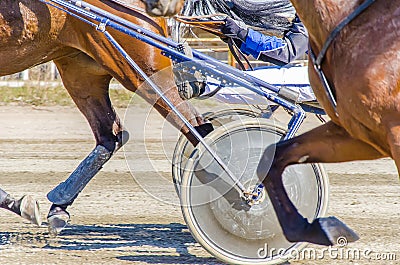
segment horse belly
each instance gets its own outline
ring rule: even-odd
[[[397,42],[387,46],[386,50],[377,53],[369,60],[365,57],[359,57],[360,62],[354,61],[351,67],[348,65],[341,67],[337,71],[342,80],[337,82],[338,100],[338,111],[340,123],[352,136],[372,145],[383,154],[390,155],[390,148],[387,141],[387,135],[390,129],[391,118],[400,121],[400,46]]]
[[[353,21],[351,25],[346,27],[336,41],[331,64],[334,75],[334,83],[337,95],[339,120],[342,126],[354,137],[378,145],[386,151],[390,150],[387,144],[388,120],[394,118],[400,121],[400,33],[400,21],[397,16],[400,12],[399,0],[391,2],[382,2],[373,9],[369,9]]]
[[[9,49],[9,47],[4,48],[0,46],[1,51],[0,54],[0,76],[12,74],[22,71],[33,66],[41,64],[52,60],[65,54],[65,51],[57,51],[56,49],[43,45],[39,48],[33,44],[32,45],[20,46],[15,50]],[[34,43],[39,45],[41,43]]]

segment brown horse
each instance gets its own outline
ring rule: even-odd
[[[282,182],[282,172],[289,165],[305,163],[326,163],[376,159],[386,157],[393,157],[400,173],[400,19],[400,0],[377,1],[348,24],[333,41],[322,64],[322,68],[331,86],[337,102],[336,111],[327,96],[320,80],[311,63],[309,68],[310,82],[320,103],[330,117],[330,121],[302,135],[277,144],[272,166],[270,169],[263,166],[270,157],[264,155],[258,168],[258,175],[265,185],[284,233],[288,240],[293,242],[304,241],[326,245],[335,244],[338,237],[346,235],[348,241],[356,240],[357,236],[342,223],[333,217],[316,219],[311,224],[301,216],[288,197]],[[330,33],[341,21],[362,4],[361,0],[336,1],[332,0],[291,0],[303,22],[309,31],[311,48],[317,54],[322,48]],[[178,11],[179,6],[172,7],[168,0],[146,1],[148,12],[158,7],[163,15],[171,15],[170,10]]]
[[[139,76],[129,65],[120,54],[110,43],[103,34],[91,26],[56,8],[49,6],[38,1],[24,0],[17,1],[11,0],[0,1],[0,75],[6,75],[18,72],[30,67],[53,60],[59,71],[64,85],[79,109],[86,118],[93,132],[96,142],[96,147],[66,181],[55,188],[48,196],[53,205],[48,216],[50,225],[52,222],[56,227],[64,225],[69,218],[66,207],[70,205],[91,178],[100,170],[102,166],[124,142],[123,126],[110,101],[109,94],[109,88],[110,80],[114,77],[126,88],[138,94],[153,105],[165,117],[169,116],[169,120],[178,128],[195,144],[197,140],[175,115],[169,115],[171,110],[153,91],[137,89],[143,82]],[[170,60],[161,55],[160,51],[152,47],[112,29],[108,29],[113,36],[144,71],[150,76],[155,73],[170,66]],[[158,34],[166,35],[166,24],[164,19],[151,18],[144,11],[143,3],[135,0],[130,1],[130,6],[111,0],[104,0],[100,1],[88,0],[87,2],[113,14],[137,24]],[[167,89],[164,93],[193,126],[203,125],[202,117],[188,103],[181,101],[176,89]],[[166,78],[173,80],[172,75],[167,74]]]

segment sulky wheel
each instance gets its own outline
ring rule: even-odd
[[[172,159],[172,174],[174,182],[175,187],[179,196],[180,193],[180,187],[182,180],[182,174],[185,168],[188,158],[192,152],[194,148],[184,135],[181,135],[176,144]],[[253,118],[260,117],[261,113],[252,110],[246,109],[227,109],[219,111],[206,113],[203,115],[205,119],[211,122],[215,128],[227,123],[245,118]]]
[[[181,196],[182,212],[187,224],[194,238],[207,250],[217,258],[225,262],[236,264],[278,264],[284,262],[301,249],[305,247],[306,243],[290,243],[284,237],[271,203],[266,192],[262,190],[257,202],[251,206],[241,198],[235,184],[205,150],[203,146],[197,146],[186,163],[186,167],[182,176]],[[263,119],[257,119],[253,118],[229,123],[216,129],[206,137],[207,141],[233,173],[244,187],[250,191],[254,190],[258,183],[256,172],[257,165],[266,147],[282,139],[285,133],[284,129]],[[283,175],[284,184],[289,197],[298,209],[300,213],[310,221],[326,213],[328,201],[328,178],[321,166],[317,164],[294,165],[286,169]]]

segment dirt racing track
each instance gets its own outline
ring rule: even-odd
[[[71,208],[71,226],[56,238],[49,237],[46,226],[36,227],[5,211],[0,210],[0,264],[222,264],[204,250],[192,237],[183,220],[173,185],[160,185],[159,178],[167,179],[171,177],[169,159],[178,136],[177,130],[166,130],[163,119],[143,107],[127,118],[137,123],[137,130],[130,131],[131,135],[126,154],[122,150],[113,157],[80,195]],[[86,121],[77,109],[68,107],[52,107],[40,108],[7,106],[0,108],[0,119],[2,123],[0,134],[0,181],[2,188],[18,197],[26,193],[32,194],[40,201],[43,220],[51,204],[46,199],[47,192],[64,179],[94,147],[94,141]],[[320,255],[290,262],[293,264],[398,264],[400,260],[400,183],[394,164],[391,160],[372,161],[325,165],[330,179],[330,204],[328,214],[337,216],[358,233],[361,240],[341,248],[329,250],[313,246]],[[154,187],[149,191],[143,190],[132,178],[128,164],[139,181],[146,180],[147,186]],[[308,117],[304,129],[319,125],[315,117]],[[355,255],[342,255],[343,249],[365,254]],[[285,113],[278,113],[279,118],[286,119]],[[118,110],[121,117],[125,110]],[[141,127],[146,122],[145,130]]]

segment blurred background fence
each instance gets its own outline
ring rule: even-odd
[[[43,64],[23,71],[22,72],[6,76],[0,77],[0,87],[24,87],[33,86],[38,87],[36,86],[50,87],[61,86],[61,80],[58,72],[56,67],[54,63],[50,62],[50,63]]]
[[[23,71],[22,72],[6,76],[0,77],[0,105],[22,105],[45,106],[73,106],[74,104],[66,89],[63,86],[58,70],[53,62],[49,62]],[[113,80],[110,87],[110,96],[114,106],[119,107],[127,106],[132,98],[132,92],[125,89],[119,89],[123,87],[115,80]]]
[[[63,87],[61,79],[57,69],[53,62],[49,62],[23,71],[22,72],[6,76],[0,77],[0,105],[13,104],[48,105],[74,105],[67,91]],[[213,35],[198,29],[191,29],[187,37],[182,37],[180,42],[186,42],[193,48],[232,66],[238,68],[239,66],[233,57],[225,43]],[[122,87],[117,81],[113,79],[110,86],[110,96],[115,106],[120,107],[126,106],[132,98],[132,93]],[[251,64],[255,67],[264,67],[271,64],[259,61],[249,57]],[[307,63],[305,55],[303,60],[293,63],[304,65]]]

